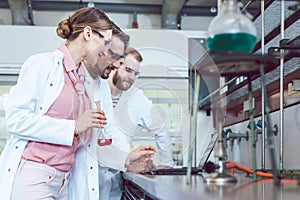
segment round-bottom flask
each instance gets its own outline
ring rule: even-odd
[[[256,29],[252,21],[242,14],[239,7],[237,0],[223,0],[220,9],[220,14],[213,19],[210,24],[208,30],[207,46],[210,51],[234,52],[247,53],[251,53],[256,43]]]

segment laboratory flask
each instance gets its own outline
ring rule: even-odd
[[[241,13],[240,9],[240,5],[237,0],[223,0],[220,6],[220,11],[218,15],[212,20],[208,28],[207,48],[211,51],[223,51],[230,52],[251,53],[255,45],[256,41],[256,29],[252,21],[247,17]]]
[[[112,139],[111,135],[110,135],[106,132],[105,128],[99,128],[98,131],[98,137],[97,142],[99,146],[106,146],[112,144]],[[96,108],[100,110],[101,110],[101,102],[102,101],[98,100],[96,101],[95,102]]]

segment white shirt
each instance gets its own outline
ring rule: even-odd
[[[117,145],[127,151],[131,150],[130,149],[130,142],[132,138],[154,138],[157,146],[160,158],[160,165],[173,166],[172,154],[172,150],[171,139],[168,130],[164,121],[161,115],[158,111],[153,105],[151,101],[144,95],[143,91],[135,87],[131,87],[128,91],[122,93],[119,100],[116,105],[113,109],[114,113],[114,120],[118,128],[118,134],[113,134],[122,139],[117,139]]]

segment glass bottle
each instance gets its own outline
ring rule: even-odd
[[[99,128],[99,133],[97,134],[99,134],[97,142],[99,146],[106,146],[111,144],[112,143],[112,139],[109,134],[106,133],[105,128]],[[101,110],[101,102],[99,101],[95,101],[96,108],[100,110]]]
[[[208,31],[207,46],[210,51],[223,51],[232,52],[247,53],[251,53],[256,43],[256,29],[252,21],[242,14],[237,0],[223,0],[220,7],[220,12],[211,22],[209,26]]]

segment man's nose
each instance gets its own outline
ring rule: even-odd
[[[119,69],[122,64],[120,61],[116,61],[112,63],[112,65],[115,69]]]

